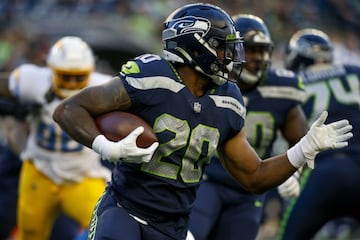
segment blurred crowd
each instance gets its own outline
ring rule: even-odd
[[[6,0],[1,0],[0,9],[2,13],[0,17],[0,71],[7,71],[24,62],[34,61],[38,64],[43,60],[49,45],[61,35],[79,35],[89,42],[95,50],[99,52],[100,60],[105,59],[99,66],[105,71],[117,71],[121,63],[109,64],[105,61],[124,61],[129,57],[134,56],[140,53],[150,51],[157,53],[162,48],[160,39],[162,24],[169,12],[184,4],[197,1],[183,0],[150,0],[146,1],[136,0]],[[282,66],[282,51],[290,35],[300,28],[307,27],[314,27],[322,29],[328,33],[335,44],[335,58],[340,61],[355,62],[359,61],[360,44],[359,37],[360,24],[357,20],[360,16],[360,2],[348,0],[275,0],[271,1],[255,0],[239,0],[235,1],[225,0],[202,1],[220,6],[232,15],[240,13],[249,13],[257,15],[263,18],[269,27],[275,43],[274,62],[276,66]],[[114,58],[115,54],[124,55],[124,58]]]

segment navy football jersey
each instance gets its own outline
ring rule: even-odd
[[[311,123],[326,109],[329,113],[328,118],[324,124],[347,118],[353,127],[352,131],[353,137],[348,140],[349,146],[339,149],[323,151],[316,156],[315,165],[315,169],[312,170],[306,169],[301,178],[302,188],[300,196],[292,201],[289,205],[283,218],[278,233],[277,239],[312,239],[321,229],[325,223],[345,217],[353,219],[360,219],[359,203],[360,201],[360,163],[360,116],[359,112],[360,102],[360,67],[348,65],[316,64],[307,68],[301,73],[303,80],[307,97],[303,105],[304,111]],[[350,233],[347,239],[356,236]]]
[[[302,103],[305,97],[305,93],[300,79],[293,72],[282,69],[270,69],[266,78],[260,85],[246,92],[242,92],[247,111],[245,125],[247,140],[257,153],[262,159],[270,157],[274,143],[277,137],[277,133],[284,125],[289,111],[297,105]],[[222,166],[218,159],[214,158],[215,163],[207,167],[206,171],[206,175],[210,180],[228,185],[237,188],[241,191],[242,189],[236,181],[230,177]]]
[[[360,104],[360,82],[359,78],[360,74],[360,67],[349,65],[317,65],[307,69],[302,75],[307,97],[303,107],[304,111],[311,123],[326,109],[329,113],[327,123],[336,121],[342,119],[348,119],[353,127],[353,137],[349,141],[349,146],[344,148],[333,150],[328,150],[319,154],[319,157],[324,156],[335,151],[349,154],[350,153],[358,155],[360,150],[360,116],[359,112]]]
[[[129,111],[136,114],[146,120],[153,128],[158,138],[160,145],[149,163],[136,164],[124,163],[117,164],[113,172],[111,187],[116,194],[121,205],[138,212],[133,213],[144,218],[151,217],[144,215],[144,211],[153,213],[155,218],[157,212],[164,215],[173,214],[185,215],[189,213],[195,197],[195,193],[202,178],[204,166],[210,163],[211,156],[215,154],[217,147],[236,134],[243,128],[246,113],[241,94],[236,84],[229,82],[220,86],[215,85],[203,97],[194,97],[171,64],[159,56],[147,54],[138,57],[124,65],[119,75],[131,99],[132,105]]]

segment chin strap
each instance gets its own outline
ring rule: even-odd
[[[212,79],[213,82],[217,85],[221,85],[227,82],[228,78],[228,73],[223,73],[219,67],[219,71],[217,73],[222,73],[218,75],[215,73],[213,74],[209,74],[205,73],[201,67],[196,64],[196,63],[190,55],[183,49],[179,47],[178,47],[174,49],[179,52],[182,56],[182,57],[174,53],[170,52],[166,50],[163,50],[165,59],[169,61],[192,64],[194,66],[195,70],[207,76]],[[233,67],[233,62],[231,62],[231,63],[227,65],[227,69]]]
[[[184,59],[173,53],[169,51],[165,50],[163,50],[164,58],[169,61],[173,62],[184,63]]]

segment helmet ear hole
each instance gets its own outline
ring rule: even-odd
[[[210,65],[211,70],[215,72],[218,72],[220,70],[219,66],[213,63]]]
[[[47,59],[47,65],[52,70],[53,76],[53,89],[56,95],[62,98],[65,98],[76,93],[77,92],[88,85],[90,75],[95,66],[95,59],[92,51],[87,43],[78,37],[71,36],[67,36],[58,40],[50,49]]]
[[[209,45],[214,48],[218,48],[220,45],[219,41],[212,37],[212,38],[209,39]]]

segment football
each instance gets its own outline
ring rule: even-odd
[[[115,141],[119,141],[125,137],[138,126],[144,126],[144,131],[137,139],[137,146],[142,147],[148,147],[154,142],[158,141],[156,135],[153,131],[152,127],[144,120],[138,116],[127,112],[119,111],[115,111],[107,113],[95,117],[95,122],[99,130],[104,136],[110,140]]]

